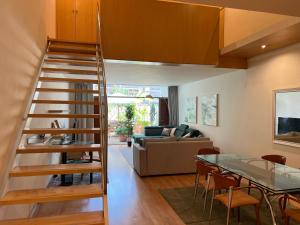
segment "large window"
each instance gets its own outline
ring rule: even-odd
[[[125,119],[125,111],[127,105],[134,105],[135,111],[135,118],[134,133],[136,134],[143,133],[144,126],[158,125],[159,121],[159,97],[167,97],[167,87],[157,86],[146,86],[124,85],[107,85],[108,105],[108,110],[109,136],[118,136],[116,130]]]

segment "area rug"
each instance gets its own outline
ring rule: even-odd
[[[207,206],[204,215],[203,212],[203,199],[200,195],[202,190],[199,190],[197,201],[194,201],[193,195],[194,187],[186,187],[188,188],[183,188],[163,189],[159,190],[160,193],[186,225],[208,225],[209,206]],[[221,204],[216,201],[213,206],[213,210],[212,219],[210,225],[226,225],[226,218],[227,208]],[[246,206],[241,208],[241,225],[255,225],[256,223],[255,210],[253,206]],[[261,211],[261,225],[272,225],[272,222],[270,212],[265,203],[262,204]],[[278,225],[284,225],[281,217],[281,213],[278,206],[278,200],[275,200],[272,202],[277,218],[276,220]],[[231,217],[230,222],[231,225],[238,225],[236,213],[235,211],[234,217]],[[296,225],[297,223],[291,220],[290,225]],[[252,194],[258,196],[259,194],[253,191]],[[211,195],[209,196],[208,205],[210,204]]]

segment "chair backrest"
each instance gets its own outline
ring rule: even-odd
[[[261,157],[263,159],[271,162],[280,164],[285,165],[286,163],[286,157],[279,155],[265,155]]]
[[[212,176],[214,181],[215,187],[216,190],[225,189],[229,189],[231,187],[235,187],[239,186],[239,183],[237,179],[233,176],[228,174],[226,175],[214,172],[212,172]]]
[[[196,163],[197,171],[198,174],[204,176],[208,176],[208,174],[209,174],[216,170],[216,167],[211,167],[213,166],[208,165],[201,161],[197,161]]]
[[[198,150],[198,155],[203,155],[216,154],[220,154],[220,151],[217,150],[219,149],[214,147],[212,148],[202,148]]]

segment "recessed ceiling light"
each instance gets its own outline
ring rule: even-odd
[[[266,45],[261,45],[261,48],[264,49],[268,46]]]

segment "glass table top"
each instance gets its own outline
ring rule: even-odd
[[[250,180],[257,185],[268,190],[272,192],[296,192],[300,191],[300,169],[293,168],[288,166],[270,162],[263,159],[251,157],[243,156],[235,154],[221,154],[217,155],[197,155],[197,160],[202,160],[207,162],[218,166],[226,170],[234,173],[241,176],[246,179]]]

